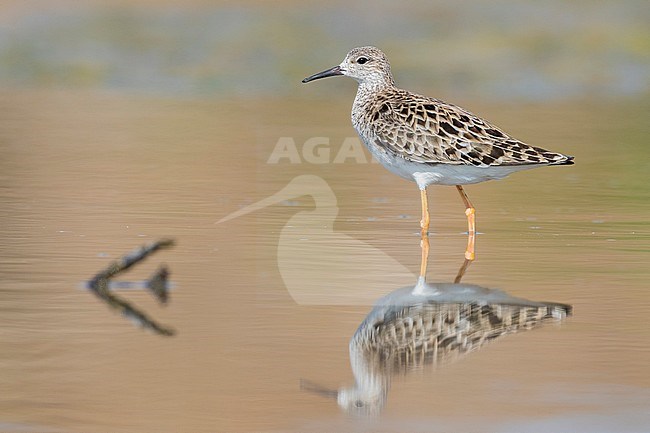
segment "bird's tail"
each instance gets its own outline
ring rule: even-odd
[[[562,154],[558,154],[560,157],[550,162],[550,165],[573,165],[574,163],[574,157],[572,156]]]

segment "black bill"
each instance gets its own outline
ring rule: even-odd
[[[334,76],[343,75],[343,71],[342,73],[340,66],[337,65],[337,66],[321,72],[315,74],[303,79],[301,83],[306,83],[315,80],[328,77]]]

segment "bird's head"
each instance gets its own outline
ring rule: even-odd
[[[376,416],[381,412],[385,403],[385,394],[378,392],[374,392],[370,393],[366,390],[362,390],[358,388],[344,388],[339,391],[337,397],[337,402],[340,408],[351,415],[364,416]]]
[[[376,86],[393,86],[394,82],[388,60],[384,53],[376,47],[367,46],[352,49],[340,64],[329,69],[310,76],[301,81],[305,83],[318,79],[333,76],[343,75],[353,78],[361,84]]]
[[[332,390],[303,379],[301,382],[301,389],[318,394],[324,397],[336,399],[339,407],[349,414],[360,416],[371,416],[378,415],[381,411],[385,403],[386,397],[385,393],[380,391],[369,392],[367,389],[360,389],[359,387],[343,388],[339,390]]]

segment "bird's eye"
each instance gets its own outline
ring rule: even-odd
[[[363,407],[363,401],[359,400],[357,400],[354,402],[354,406],[357,408],[359,408]]]
[[[368,58],[364,57],[360,57],[357,59],[357,63],[360,64],[364,64],[368,62],[369,60]]]

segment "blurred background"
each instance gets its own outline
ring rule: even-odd
[[[5,86],[49,88],[81,88],[191,97],[296,95],[298,78],[332,64],[338,64],[350,47],[374,44],[388,53],[400,83],[408,87],[447,93],[456,97],[549,100],[592,97],[637,97],[649,91],[648,73],[650,66],[648,29],[649,7],[645,1],[523,1],[497,0],[492,2],[415,0],[403,5],[388,1],[275,2],[251,1],[92,1],[82,2],[58,0],[50,1],[4,1],[2,8],[0,59],[0,79]],[[323,92],[347,92],[340,85]]]
[[[647,432],[650,424],[650,297],[650,182],[650,3],[640,0],[348,1],[4,0],[0,4],[0,432],[127,432],[518,432]],[[354,158],[334,161],[348,139],[356,140],[349,115],[356,84],[343,77],[302,85],[300,79],[339,63],[351,47],[373,44],[387,52],[398,86],[464,106],[526,142],[575,156],[575,166],[544,168],[465,188],[477,209],[477,258],[462,281],[528,299],[573,304],[574,314],[563,323],[504,338],[450,365],[395,376],[380,417],[351,417],[333,401],[300,389],[301,378],[338,390],[355,384],[347,344],[378,298],[414,282],[420,266],[419,195],[413,184],[395,177],[377,164],[365,164]],[[144,332],[86,291],[84,283],[113,259],[161,237],[175,238],[178,246],[158,253],[118,279],[141,282],[162,262],[171,268],[171,302],[164,309],[142,290],[116,292],[159,322],[178,331],[172,338]],[[432,226],[428,281],[450,283],[461,265],[466,244],[466,220],[455,188],[433,187],[429,194]],[[224,216],[275,194],[302,174],[322,179],[318,191],[305,187],[263,209],[217,225]],[[323,137],[331,156],[315,163],[302,145],[313,137]],[[295,145],[293,157],[269,163],[279,142]],[[289,269],[298,292],[317,302],[301,303],[283,279]],[[351,295],[364,301],[348,303]]]

